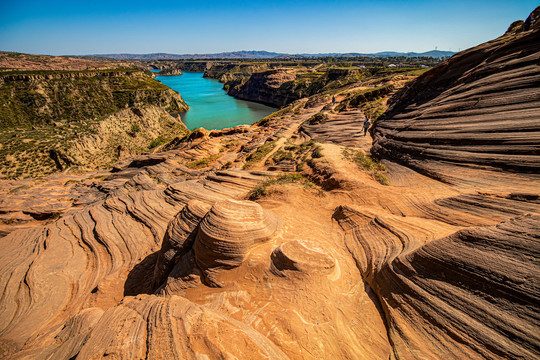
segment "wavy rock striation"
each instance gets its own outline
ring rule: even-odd
[[[341,145],[356,146],[349,151],[367,151],[369,137],[359,137],[353,120],[363,118],[358,109],[322,116],[321,111],[331,109],[321,102],[302,100],[259,125],[211,133],[200,131],[189,148],[180,137],[167,146],[168,151],[140,156],[120,162],[112,171],[74,176],[58,174],[45,180],[0,181],[1,219],[19,221],[18,230],[0,228],[6,236],[0,238],[0,357],[12,359],[180,358],[193,359],[252,358],[293,359],[540,359],[540,266],[540,205],[537,183],[529,160],[514,168],[495,149],[505,146],[515,153],[523,145],[518,159],[534,160],[534,148],[524,138],[538,133],[514,134],[516,141],[465,150],[456,140],[454,153],[447,149],[422,159],[417,143],[405,140],[412,135],[399,126],[408,122],[417,128],[419,139],[446,137],[450,131],[434,129],[436,119],[463,119],[461,136],[482,137],[483,112],[495,119],[515,112],[534,114],[537,58],[530,39],[539,29],[528,30],[518,22],[505,37],[459,55],[421,80],[399,96],[389,114],[375,129],[376,147],[387,141],[384,154],[446,181],[440,182],[391,161],[385,161],[389,183],[385,187],[354,162]],[[269,169],[275,159],[288,157],[291,165],[304,165],[303,176],[256,171],[218,169],[243,165],[251,154],[258,154],[257,169]],[[502,104],[459,110],[474,91]],[[325,86],[314,77],[335,75],[334,87],[357,74],[337,69],[324,75],[312,73],[303,80]],[[478,154],[500,157],[500,161],[487,166]],[[257,203],[241,200],[255,193],[262,194]],[[319,180],[327,192],[307,180]],[[425,97],[411,95],[412,88],[421,91]],[[439,81],[433,74],[443,76],[449,88]],[[326,141],[315,146],[310,136]],[[509,86],[506,92],[492,77]],[[513,76],[522,81],[523,88],[514,83]],[[434,142],[431,155],[441,148]],[[268,153],[262,144],[273,144]],[[472,156],[460,160],[467,150]]]
[[[222,171],[210,179],[193,180],[176,183],[163,189],[129,192],[118,190],[104,200],[98,200],[82,209],[73,212],[46,226],[13,231],[0,240],[3,251],[0,255],[0,281],[3,291],[0,301],[0,347],[20,348],[25,343],[47,335],[46,329],[53,328],[67,320],[73,313],[90,306],[106,307],[119,301],[124,295],[152,291],[156,255],[152,255],[159,250],[170,220],[193,198],[208,203],[233,197],[243,197],[248,192],[245,188],[248,182],[252,186],[265,177],[237,171]],[[175,232],[171,229],[170,235],[177,239]],[[235,179],[239,179],[240,187],[236,186]],[[198,208],[192,204],[191,209]]]
[[[351,208],[339,207],[334,216],[346,232],[345,241],[363,275],[379,297],[385,314],[394,355],[398,359],[418,359],[417,353],[429,358],[473,359],[534,358],[540,356],[540,339],[537,332],[540,294],[538,264],[537,258],[540,252],[540,215],[525,215],[510,219],[496,226],[465,229],[441,239],[434,240],[430,231],[412,225],[409,220],[370,218]]]
[[[241,322],[229,317],[193,303],[183,297],[171,296],[166,298],[146,295],[140,295],[136,297],[127,297],[117,306],[106,311],[98,321],[81,316],[71,319],[56,337],[60,343],[67,335],[70,339],[59,346],[40,348],[36,351],[29,350],[18,354],[18,358],[66,358],[91,359],[109,357],[119,359],[168,359],[225,358],[229,357],[248,358],[289,359],[278,347],[257,331]],[[100,309],[88,309],[87,313],[93,311],[99,313]],[[126,338],[133,339],[126,342]]]
[[[516,34],[509,33],[499,38],[455,55],[444,63],[422,75],[394,98],[389,109],[375,124],[373,132],[374,142],[372,152],[379,156],[396,160],[429,175],[445,181],[452,181],[465,175],[453,172],[456,165],[478,168],[495,168],[527,173],[537,173],[540,169],[540,156],[537,145],[540,140],[540,52],[538,45],[540,38],[540,26],[537,20],[534,29]]]
[[[280,220],[272,212],[265,210],[257,203],[249,201],[225,200],[214,204],[212,208],[201,222],[194,248],[196,262],[210,280],[214,280],[214,273],[221,269],[226,269],[238,266],[242,263],[248,251],[255,246],[271,239],[280,226]]]
[[[311,274],[321,273],[322,274],[329,274],[335,269],[335,260],[323,250],[316,242],[301,240],[294,240],[285,243],[276,248],[272,253],[271,257],[272,261],[271,265],[271,269],[274,273],[283,275],[286,270],[305,272]]]
[[[154,274],[155,288],[162,283],[164,276],[168,275],[171,271],[173,266],[178,262],[179,258],[192,248],[197,233],[196,229],[206,214],[210,209],[212,205],[196,200],[191,200],[169,223],[157,261]]]
[[[539,322],[540,279],[537,260],[540,254],[540,216],[525,216],[512,219],[497,226],[462,230],[446,238],[434,241],[407,255],[401,256],[395,261],[386,265],[375,279],[376,290],[382,298],[391,324],[390,334],[394,343],[394,352],[401,359],[416,358],[414,353],[418,351],[434,357],[495,359],[501,358],[530,359],[540,357],[540,338],[535,325]]]

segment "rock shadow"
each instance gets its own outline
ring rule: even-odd
[[[153,294],[154,276],[154,269],[159,255],[159,251],[156,251],[145,258],[131,270],[127,277],[124,287],[124,296],[134,296],[140,294]]]

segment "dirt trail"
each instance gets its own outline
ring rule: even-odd
[[[301,115],[294,115],[294,122],[289,125],[286,130],[279,134],[280,138],[276,140],[274,148],[260,161],[251,168],[254,170],[260,170],[265,168],[265,164],[267,160],[271,158],[277,151],[282,148],[286,142],[290,139],[293,134],[297,134],[300,127],[304,121],[305,121],[315,114],[321,111],[325,106],[319,106],[302,113]]]

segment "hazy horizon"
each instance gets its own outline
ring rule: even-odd
[[[304,53],[292,53],[275,51],[268,51],[264,49],[238,49],[234,50],[229,50],[216,53],[215,52],[197,53],[176,53],[160,52],[138,53],[111,53],[89,54],[63,54],[66,55],[109,55],[113,54],[118,55],[146,55],[159,54],[182,55],[210,55],[224,53],[254,52],[266,52],[276,54],[294,55],[296,54],[300,55],[305,54],[330,54],[334,53],[345,54],[355,53],[366,54],[376,54],[374,53],[362,53],[354,51],[334,52],[330,51],[330,52]],[[421,53],[433,51],[437,50],[440,51],[446,51],[448,50],[434,49],[423,51],[401,51],[398,53]],[[394,50],[389,49],[385,50],[376,52],[377,53],[393,52]]]
[[[525,18],[538,4],[536,0],[523,0],[519,2],[495,1],[458,1],[451,3],[436,3],[424,0],[404,1],[381,1],[374,3],[366,1],[297,1],[293,4],[283,1],[252,2],[237,0],[228,3],[210,0],[203,4],[183,1],[164,1],[151,6],[142,1],[118,1],[113,3],[100,0],[87,4],[79,2],[55,1],[44,3],[33,0],[22,2],[8,0],[0,4],[0,50],[46,55],[133,54],[167,53],[172,54],[208,54],[250,50],[292,54],[311,53],[374,53],[388,51],[420,53],[436,49],[457,52],[502,35],[513,21]]]

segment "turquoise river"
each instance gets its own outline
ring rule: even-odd
[[[221,129],[238,125],[247,124],[251,124],[261,119],[278,109],[253,102],[240,100],[226,94],[222,84],[216,80],[203,78],[203,73],[191,73],[187,72],[182,75],[174,76],[161,76],[157,75],[156,79],[172,89],[180,93],[182,97],[189,106],[189,111],[180,114],[183,122],[190,129],[202,127],[210,130],[215,129]]]

